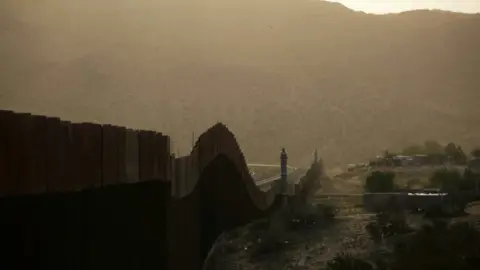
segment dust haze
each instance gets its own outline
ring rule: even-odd
[[[399,148],[411,143],[432,139],[442,142],[456,141],[467,150],[480,142],[480,30],[480,16],[438,11],[416,11],[386,15],[374,15],[353,11],[339,4],[320,1],[292,0],[193,0],[189,1],[167,0],[70,1],[58,0],[5,0],[0,2],[0,108],[55,116],[74,121],[93,121],[127,126],[140,129],[153,129],[171,135],[174,140],[174,150],[184,154],[190,149],[192,132],[198,134],[217,122],[223,122],[234,132],[249,162],[276,162],[281,146],[288,150],[292,165],[302,165],[312,157],[304,155],[317,148],[328,165],[344,164],[370,157],[385,149]]]

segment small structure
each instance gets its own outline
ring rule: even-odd
[[[371,211],[382,211],[394,207],[405,210],[414,210],[419,208],[423,209],[443,205],[444,199],[450,194],[444,193],[437,189],[424,189],[420,190],[402,189],[394,193],[371,193],[363,195],[363,201],[366,208]]]
[[[413,158],[414,164],[420,166],[428,164],[428,157],[427,155],[423,155],[417,154],[419,155],[414,155]]]
[[[397,155],[392,157],[394,166],[402,166],[402,167],[406,166],[410,166],[414,165],[414,161],[413,157],[409,156],[399,155]]]

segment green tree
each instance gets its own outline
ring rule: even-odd
[[[410,156],[425,154],[425,150],[423,146],[419,145],[411,145],[406,147],[402,150],[402,154]]]
[[[461,183],[461,185],[460,189],[465,190],[473,190],[475,189],[475,185],[476,177],[477,177],[470,169],[466,168],[464,171]]]
[[[366,182],[364,187],[365,191],[370,192],[392,192],[396,190],[396,188],[394,180],[396,174],[392,172],[388,172],[374,171],[367,177]]]
[[[466,155],[461,147],[462,146],[455,145],[454,143],[450,143],[446,145],[444,149],[445,155],[451,159],[455,164],[465,164],[467,159]]]
[[[384,164],[382,165],[391,166],[393,165],[393,158],[396,154],[389,151],[390,150],[385,150],[384,153],[384,161],[383,159]]]
[[[476,148],[472,150],[471,155],[472,157],[476,158],[480,158],[480,147],[476,147]]]
[[[449,170],[445,169],[441,169],[434,172],[434,173],[430,179],[430,186],[432,187],[439,188],[444,191],[449,192],[454,192],[459,190],[463,181],[461,173],[457,170],[453,169]]]
[[[453,143],[449,143],[445,146],[444,151],[447,156],[454,156],[457,151],[457,146]]]
[[[457,148],[456,154],[454,156],[454,160],[456,164],[463,165],[467,163],[467,156],[463,150],[459,145]]]

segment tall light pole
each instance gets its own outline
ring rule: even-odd
[[[281,156],[280,154],[281,172],[282,192],[283,196],[284,194],[284,199],[283,204],[286,205],[286,194],[288,189],[287,168],[287,163],[288,157],[284,147],[283,149],[282,147]]]

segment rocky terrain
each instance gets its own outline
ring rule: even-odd
[[[267,221],[259,221],[226,233],[220,237],[211,252],[211,260],[206,269],[211,269],[245,269],[322,269],[327,261],[333,258],[338,252],[347,251],[367,258],[374,244],[369,238],[365,231],[365,226],[370,222],[375,219],[374,215],[365,213],[356,198],[343,200],[314,200],[314,204],[326,205],[334,207],[337,215],[334,220],[322,218],[315,222],[295,230],[287,230],[275,236],[278,243],[274,247],[262,253],[265,243],[261,241],[270,241],[270,228]],[[350,181],[340,181],[336,178],[337,183],[336,187],[345,190],[360,192],[357,177]],[[332,188],[323,188],[323,192],[339,192]],[[335,180],[328,180],[327,187],[328,183]]]
[[[211,261],[206,269],[236,269],[232,267],[240,267],[240,269],[322,269],[327,261],[333,258],[338,252],[345,251],[367,258],[374,244],[365,232],[365,226],[375,218],[371,216],[363,216],[361,215],[357,217],[351,216],[347,218],[341,218],[329,224],[317,225],[299,232],[288,232],[283,235],[283,243],[279,243],[275,249],[261,254],[262,243],[245,241],[246,235],[249,231],[248,227],[227,233],[225,237],[219,240],[215,246],[211,256],[216,258]],[[229,255],[225,250],[230,248]],[[231,234],[232,234],[239,238],[232,237]],[[233,268],[225,268],[228,266]]]
[[[329,206],[335,209],[336,216],[332,219],[327,217],[323,217],[295,228],[272,235],[267,219],[225,233],[213,247],[206,269],[260,269],[265,270],[272,269],[325,269],[326,263],[341,252],[353,254],[355,258],[371,259],[390,249],[389,245],[395,241],[396,237],[387,238],[385,244],[376,243],[366,229],[368,225],[379,221],[375,213],[366,213],[362,206],[362,196],[343,198],[317,198],[312,201],[313,205]],[[318,193],[363,193],[363,183],[368,171],[358,171],[337,173],[322,181],[322,188]],[[431,224],[430,220],[426,219],[420,214],[409,214],[405,216],[407,224],[413,229],[420,230],[424,224]],[[455,217],[450,221],[454,222],[474,222],[479,219],[477,212],[478,208],[476,204],[466,210],[472,215]],[[414,177],[429,176],[434,171],[430,168],[423,171],[406,169],[397,171],[404,178]],[[273,247],[268,241],[275,243]]]

